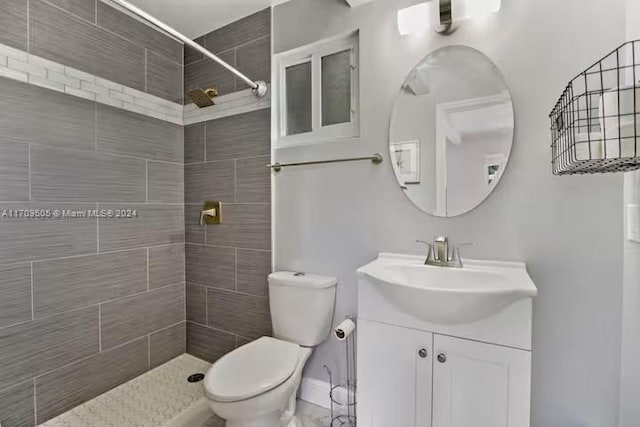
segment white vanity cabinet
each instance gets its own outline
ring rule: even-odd
[[[358,399],[360,408],[364,407],[368,410],[358,412],[358,425],[368,427],[411,427],[415,426],[426,427],[431,425],[433,337],[431,333],[387,325],[380,323],[361,320],[358,323],[358,353],[369,355],[358,359]]]
[[[358,365],[358,424],[365,427],[523,427],[529,426],[530,352],[507,347],[488,344],[364,320],[359,320],[358,349],[360,355]]]
[[[496,263],[486,264],[468,262],[469,267],[455,270],[435,270],[422,266],[421,260],[405,256],[381,255],[379,259],[358,270],[357,397],[358,425],[362,427],[530,427],[532,294],[535,295],[523,264]],[[486,300],[499,294],[493,290],[499,274],[505,279],[501,289],[516,289],[521,295],[506,302]],[[401,282],[408,276],[417,284]],[[495,276],[482,276],[489,271]]]
[[[433,382],[433,427],[525,427],[529,425],[530,379],[531,354],[527,351],[434,334]]]

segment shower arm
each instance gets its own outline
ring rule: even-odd
[[[201,53],[207,57],[213,60],[226,69],[234,74],[245,82],[253,91],[255,95],[261,98],[265,96],[268,90],[266,82],[262,81],[254,81],[220,58],[205,48],[168,25],[152,16],[141,9],[125,0],[100,0],[108,4],[111,3],[119,6],[134,14],[179,40],[191,48]]]

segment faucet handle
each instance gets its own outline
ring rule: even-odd
[[[432,258],[433,250],[433,244],[427,241],[426,241],[418,239],[417,238],[416,243],[425,244],[428,248],[428,250],[427,255],[425,260],[425,264],[427,264],[430,259]]]
[[[464,247],[473,246],[473,243],[462,243],[457,245],[456,244],[454,251],[454,259],[451,261],[456,261],[459,268],[463,267],[462,257],[461,259],[459,247]]]

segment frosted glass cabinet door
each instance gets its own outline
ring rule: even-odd
[[[432,333],[402,328],[359,319],[358,324],[358,425],[362,427],[431,427],[432,351]]]
[[[529,352],[515,349],[438,335],[434,335],[433,400],[433,427],[529,427],[530,413],[530,376],[531,358]]]

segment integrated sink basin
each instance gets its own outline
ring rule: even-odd
[[[529,276],[523,263],[465,260],[463,268],[440,267],[424,265],[424,257],[394,254],[380,254],[379,258],[357,270],[357,274],[374,285],[386,299],[400,310],[426,322],[441,324],[458,324],[475,322],[494,315],[506,307],[522,299],[536,297],[537,289]]]

